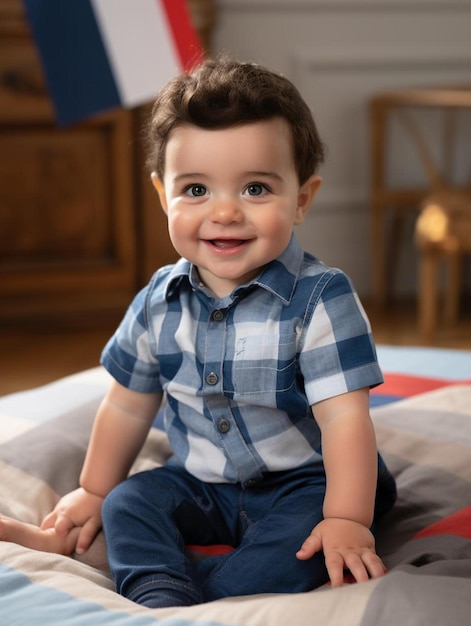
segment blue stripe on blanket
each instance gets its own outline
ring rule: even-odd
[[[467,379],[471,378],[471,355],[470,351],[439,348],[392,346],[383,345],[377,345],[378,360],[383,372],[419,375],[426,378],[437,378],[454,381],[454,380]]]
[[[111,610],[99,604],[74,597],[63,591],[45,585],[35,584],[26,576],[20,572],[0,564],[1,593],[0,610],[0,624],[10,625],[18,624],[18,607],[21,607],[21,624],[46,624],[50,626],[91,626],[157,626],[221,626],[221,624],[211,621],[191,620],[170,618],[160,619],[149,610],[142,607],[143,611],[148,611],[150,615],[144,616]]]
[[[374,395],[370,395],[370,408],[381,406],[403,399],[401,396],[387,395],[379,394]]]

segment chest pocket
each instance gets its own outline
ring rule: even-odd
[[[239,338],[236,343],[232,372],[234,391],[237,396],[242,397],[250,395],[273,394],[290,389],[295,383],[296,361],[296,338],[295,334],[273,335],[253,335]],[[269,400],[268,404],[276,405]]]

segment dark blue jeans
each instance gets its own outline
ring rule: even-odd
[[[134,475],[116,487],[105,500],[103,507],[103,523],[107,545],[109,564],[119,593],[138,603],[149,607],[182,606],[195,604],[229,596],[283,592],[304,592],[321,585],[328,580],[323,554],[318,554],[306,562],[298,560],[295,554],[321,517],[326,484],[323,464],[293,470],[268,474],[261,482],[248,488],[238,484],[208,484],[197,479],[180,467],[172,465]],[[396,495],[394,480],[380,459],[380,466],[376,506],[378,513],[385,512],[393,505]],[[187,544],[206,545],[227,544],[236,548],[228,554],[208,557],[195,562],[184,549]]]

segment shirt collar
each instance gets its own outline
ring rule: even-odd
[[[248,283],[235,289],[233,295],[241,296],[243,292],[256,286],[263,288],[277,296],[286,304],[290,302],[297,282],[304,255],[303,251],[293,234],[287,247],[281,255],[269,263],[257,277]],[[200,283],[196,267],[187,260],[182,258],[173,267],[168,276],[165,294],[168,299],[175,293],[182,282],[186,279],[193,289],[201,289]]]
[[[304,256],[303,251],[293,234],[287,247],[280,256],[268,264],[259,276],[251,282],[271,292],[280,298],[285,304],[289,304],[295,289]]]

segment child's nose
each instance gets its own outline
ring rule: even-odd
[[[213,204],[210,219],[215,222],[225,223],[240,222],[243,218],[243,214],[239,202],[234,198],[217,199]]]

